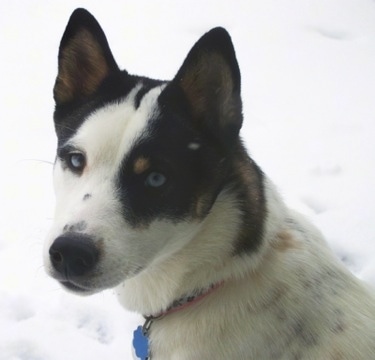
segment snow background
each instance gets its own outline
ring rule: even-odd
[[[58,46],[69,17],[75,7],[85,7],[94,14],[104,29],[118,64],[132,73],[165,79],[173,77],[193,43],[206,31],[218,25],[226,27],[233,39],[242,73],[245,124],[242,133],[253,157],[276,183],[287,202],[293,207],[305,213],[325,234],[334,251],[359,278],[375,285],[375,98],[375,0],[279,0],[149,1],[143,0],[115,1],[53,1],[0,0],[0,7],[0,145],[1,177],[0,196],[0,360],[26,360],[131,359],[130,351],[132,332],[142,319],[121,309],[110,290],[85,299],[66,293],[52,280],[45,275],[42,262],[43,241],[52,220],[54,200],[51,178],[55,147],[55,138],[52,122],[53,103],[52,90],[56,74]]]

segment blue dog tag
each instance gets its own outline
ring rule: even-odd
[[[138,328],[134,331],[133,340],[133,345],[135,352],[136,355],[139,360],[147,360],[149,357],[149,341],[148,337],[144,333],[143,327],[142,326],[138,326]]]

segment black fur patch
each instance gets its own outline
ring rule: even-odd
[[[201,136],[188,120],[164,107],[157,118],[150,120],[147,133],[152,135],[139,139],[125,159],[118,174],[118,185],[124,206],[125,217],[133,226],[144,225],[155,219],[165,218],[176,221],[186,219],[205,216],[221,187],[221,180],[224,176],[218,176],[220,171],[225,172],[222,152],[210,141],[202,139],[200,148],[195,151],[189,150],[189,144]],[[165,184],[159,188],[153,188],[146,185],[146,179],[153,171],[162,174],[167,178]],[[140,157],[147,158],[150,164],[146,171],[138,174],[133,171],[133,163]],[[201,210],[197,212],[197,203],[203,199],[205,204]]]
[[[88,193],[86,193],[83,197],[83,201],[85,201],[91,198],[92,196],[92,194]]]

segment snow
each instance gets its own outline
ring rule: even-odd
[[[54,198],[51,177],[55,146],[55,137],[52,124],[52,89],[56,73],[56,59],[59,42],[70,14],[77,4],[90,10],[103,26],[119,65],[132,73],[167,79],[173,77],[193,43],[207,30],[218,25],[226,27],[232,35],[242,73],[245,123],[242,134],[253,157],[276,183],[289,205],[305,213],[324,233],[335,252],[358,277],[375,286],[375,190],[375,100],[375,1],[368,0],[244,0],[233,2],[220,0],[179,2],[171,0],[153,1],[140,0],[116,1],[5,1],[0,4],[1,33],[0,160],[2,165],[0,243],[0,360],[131,359],[131,336],[142,317],[120,308],[110,290],[85,299],[67,293],[45,275],[42,262],[43,241],[52,219]]]

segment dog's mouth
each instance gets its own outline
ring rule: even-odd
[[[78,285],[70,281],[66,280],[62,281],[60,279],[59,283],[67,290],[74,293],[82,295],[89,295],[95,292],[94,290],[85,288]]]

